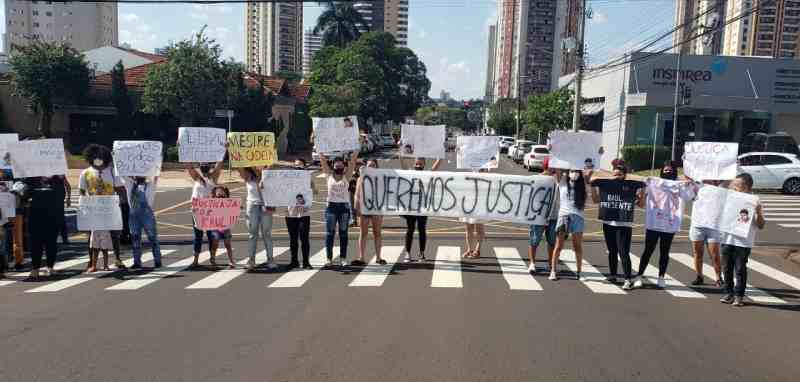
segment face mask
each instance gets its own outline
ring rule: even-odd
[[[569,176],[572,181],[577,181],[579,177],[579,174],[577,173],[570,173],[570,175]]]
[[[102,167],[104,163],[105,162],[101,159],[94,159],[93,164],[96,167]]]
[[[338,175],[342,175],[344,172],[344,168],[334,168],[334,173]]]
[[[207,175],[210,171],[210,168],[207,166],[202,166],[201,165],[200,170],[203,175]]]
[[[421,171],[424,170],[424,167],[420,166],[415,166],[415,168],[413,168],[417,171]]]

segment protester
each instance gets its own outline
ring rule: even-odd
[[[747,237],[743,237],[726,233],[722,235],[722,243],[721,250],[724,267],[724,283],[723,290],[725,294],[719,301],[736,306],[742,306],[747,283],[747,262],[753,246],[755,242],[756,228],[760,230],[764,228],[765,222],[762,206],[757,196],[755,214],[750,226]],[[748,174],[740,174],[730,184],[730,190],[751,194],[753,185],[753,177]]]
[[[712,265],[716,275],[714,285],[721,288],[723,284],[721,261],[720,256],[720,249],[721,233],[715,229],[696,226],[693,220],[689,230],[689,239],[692,244],[696,279],[690,284],[696,286],[704,284],[703,267],[704,247],[708,245],[708,251],[712,261]],[[716,186],[720,184],[720,181],[706,180],[701,183],[705,186]]]
[[[4,223],[2,228],[5,238],[2,249],[7,256],[2,260],[7,270],[9,267],[8,260],[8,255],[13,254],[15,260],[14,269],[18,271],[22,269],[23,256],[22,239],[17,239],[17,237],[23,237],[22,232],[23,225],[19,224],[24,218],[19,196],[10,189],[14,182],[12,171],[9,169],[0,169],[0,182],[6,186],[8,192],[12,192],[15,196],[16,208],[14,217],[3,217],[2,220]]]
[[[80,173],[79,184],[80,194],[84,196],[100,196],[121,195],[124,190],[122,183],[113,173],[111,166],[113,162],[111,152],[107,147],[93,144],[87,147],[84,152],[84,157],[91,165]],[[115,257],[115,266],[119,269],[126,269],[120,257],[119,240],[119,233],[115,231],[100,230],[91,232],[90,241],[90,261],[87,272],[95,272],[97,268],[97,260],[101,251],[104,257],[104,270],[108,270],[108,250],[113,249]]]
[[[34,279],[39,277],[43,250],[46,254],[46,266],[43,276],[52,276],[55,272],[54,268],[57,258],[57,239],[59,232],[59,227],[64,218],[63,213],[63,197],[60,192],[63,186],[59,175],[51,177],[27,178],[21,194],[23,199],[29,206],[28,213],[32,249],[31,254],[32,269],[30,275]]]
[[[288,206],[285,221],[289,235],[291,259],[289,266],[289,270],[300,267],[298,260],[298,249],[302,250],[302,265],[303,269],[313,269],[309,259],[310,255],[310,214],[311,204],[306,201],[302,194],[298,194],[295,198],[295,205]],[[303,158],[299,158],[294,161],[294,170],[306,170],[307,163]],[[310,183],[312,191],[316,196],[317,192],[316,187],[312,179]]]
[[[248,242],[249,258],[247,266],[249,270],[253,270],[257,265],[255,261],[256,254],[259,235],[260,235],[264,243],[267,259],[266,268],[273,269],[277,268],[273,255],[273,244],[272,235],[274,207],[265,206],[263,199],[262,192],[263,187],[262,180],[262,175],[258,168],[251,167],[237,169],[246,186],[247,195],[246,200],[246,210],[248,233]]]
[[[587,193],[587,179],[591,179],[592,169],[587,169],[585,174],[579,170],[572,170],[566,171],[556,170],[555,174],[559,199],[558,216],[556,226],[556,239],[550,266],[550,272],[549,279],[554,281],[558,279],[558,265],[561,253],[568,237],[571,233],[573,248],[576,258],[576,278],[583,281],[582,274],[583,251],[582,242],[585,223],[584,212]]]
[[[555,249],[556,240],[556,231],[558,215],[560,207],[559,203],[560,201],[558,183],[556,180],[552,202],[549,208],[549,213],[546,221],[544,225],[531,225],[529,231],[529,243],[528,254],[530,263],[528,271],[535,274],[537,270],[535,260],[537,249],[543,237],[547,239],[548,250],[547,263],[544,269],[547,272],[552,261]],[[542,175],[550,176],[555,179],[555,170],[548,168],[546,163]]]
[[[615,284],[617,277],[618,263],[621,258],[625,280],[622,288],[628,290],[632,288],[632,266],[630,256],[630,250],[634,212],[634,205],[642,203],[639,201],[643,196],[642,188],[646,185],[642,182],[627,179],[627,169],[623,163],[617,163],[613,170],[613,176],[609,179],[594,178],[590,182],[592,189],[592,198],[595,203],[599,203],[599,219],[603,224],[603,233],[608,251],[609,267],[610,273],[606,280]]]
[[[222,230],[209,230],[210,236],[210,262],[212,265],[216,265],[215,257],[220,241],[223,241],[229,262],[228,267],[230,269],[235,269],[236,267],[231,243],[232,235],[230,228]],[[230,198],[230,193],[228,187],[217,185],[212,190],[212,198]]]
[[[352,152],[349,161],[346,165],[344,158],[337,158],[333,160],[333,169],[328,163],[328,159],[324,154],[320,154],[320,161],[323,172],[326,176],[327,186],[327,205],[325,213],[326,227],[326,254],[327,258],[326,267],[333,265],[333,246],[338,225],[340,252],[339,257],[334,264],[341,266],[346,266],[348,239],[348,229],[350,218],[349,182],[353,175],[358,157],[358,152]]]
[[[350,208],[351,217],[350,218],[350,225],[353,227],[358,227],[359,224],[358,217],[356,210],[355,197],[358,180],[360,177],[360,169],[362,165],[361,161],[357,161],[353,175],[348,183],[348,188]]]
[[[71,207],[71,186],[66,176],[60,175],[55,175],[51,180],[52,185],[58,196],[62,201],[59,207],[61,217],[65,215],[65,207]],[[62,218],[59,222],[59,232],[63,244],[68,244],[68,234],[66,226],[66,220]]]
[[[158,180],[157,176],[150,179],[146,177],[139,176],[137,177],[123,177],[122,181],[126,190],[127,200],[130,209],[130,213],[128,223],[132,238],[132,242],[133,262],[132,269],[141,269],[142,265],[141,259],[142,253],[142,230],[144,230],[151,244],[155,269],[162,267],[162,261],[159,238],[158,237],[156,220],[153,209]]]
[[[412,262],[411,252],[415,228],[418,232],[419,248],[419,253],[418,260],[425,261],[425,253],[427,241],[427,216],[423,216],[403,215],[407,226],[405,237],[405,243],[403,255],[405,263]],[[416,171],[425,171],[426,159],[416,159],[412,168]],[[401,169],[405,170],[409,169],[409,158],[400,158]],[[437,171],[442,163],[442,159],[438,159],[432,163],[431,171]]]
[[[363,179],[359,177],[355,193],[355,209],[360,225],[359,245],[358,252],[358,258],[351,262],[351,266],[366,266],[365,256],[367,240],[369,235],[369,227],[372,226],[372,230],[376,257],[376,263],[382,265],[386,265],[386,261],[381,257],[382,239],[382,231],[383,217],[379,215],[363,215],[360,210],[360,205],[363,189]],[[366,166],[370,168],[379,168],[378,163],[376,159],[371,159],[367,161]]]
[[[485,228],[486,220],[472,217],[459,218],[460,222],[464,223],[465,227],[465,232],[466,250],[461,256],[468,259],[476,259],[481,257],[481,252],[482,244],[485,238]],[[484,173],[490,171],[487,169],[481,169],[474,172]]]
[[[189,167],[187,171],[193,182],[192,199],[199,198],[207,198],[211,196],[211,190],[216,186],[223,167],[223,160],[216,163],[213,168],[207,164],[203,164],[199,166],[199,171],[193,167]],[[193,215],[193,240],[194,260],[191,266],[194,267],[198,266],[198,261],[200,253],[202,249],[203,237],[204,232],[198,228]],[[212,235],[210,231],[205,232],[209,242],[209,249],[212,239]]]
[[[665,277],[668,265],[670,248],[675,234],[680,230],[685,202],[694,198],[698,187],[692,182],[677,182],[677,166],[669,160],[661,169],[659,178],[647,178],[646,206],[645,199],[641,199],[640,207],[646,208],[646,220],[645,247],[640,260],[639,267],[634,287],[639,288],[643,286],[643,278],[656,245],[660,243],[659,269],[658,273],[657,286],[662,289],[666,286]]]

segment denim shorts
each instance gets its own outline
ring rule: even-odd
[[[554,246],[556,237],[556,220],[549,220],[547,225],[531,225],[529,232],[529,242],[530,246],[538,246],[543,238],[547,238],[546,239],[549,246]]]
[[[210,237],[212,240],[216,241],[225,240],[229,240],[232,238],[232,234],[230,229],[225,229],[227,230],[221,231],[222,230],[209,231]]]
[[[585,221],[583,216],[576,214],[570,214],[566,216],[559,216],[556,228],[557,232],[576,233],[582,233],[584,230]]]
[[[691,226],[689,232],[689,237],[691,242],[706,241],[709,243],[719,243],[721,238],[720,232],[709,228]]]

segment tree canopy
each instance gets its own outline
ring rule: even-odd
[[[571,127],[573,115],[573,91],[566,89],[561,89],[556,91],[535,96],[531,96],[528,100],[526,110],[523,114],[523,118],[525,122],[527,131],[529,136],[534,136],[540,133],[545,138],[551,130],[565,130]]]
[[[489,118],[487,122],[488,127],[493,130],[496,135],[512,136],[516,135],[516,113],[517,103],[515,99],[499,99],[489,107]]]
[[[348,2],[327,1],[325,5],[325,9],[318,18],[313,33],[322,36],[323,46],[334,46],[343,48],[355,41],[361,36],[359,29],[359,25],[369,25],[359,12],[354,8],[352,3]]]

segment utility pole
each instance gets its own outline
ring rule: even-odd
[[[581,15],[580,26],[577,45],[576,56],[575,99],[574,101],[572,131],[578,131],[581,123],[581,104],[582,98],[581,93],[584,59],[584,45],[586,10],[586,0],[582,0],[581,3],[582,3],[580,11]]]
[[[514,52],[517,45],[515,41],[516,39],[517,13],[517,9],[519,5],[519,0],[513,0],[512,25],[511,47],[512,55],[512,60],[514,59],[514,55],[516,52],[516,74],[517,106],[517,111],[515,120],[516,126],[516,131],[515,138],[519,140],[520,126],[520,114],[521,104],[520,96],[521,96],[519,84],[520,84],[519,51]],[[521,8],[520,10],[520,17],[521,15]],[[510,80],[509,85],[510,87]]]
[[[681,66],[682,52],[679,46],[677,58],[677,64],[675,76],[676,86],[675,84],[674,104],[672,137],[671,158],[672,162],[676,160],[676,138],[678,133],[679,109],[679,100],[680,78]]]

